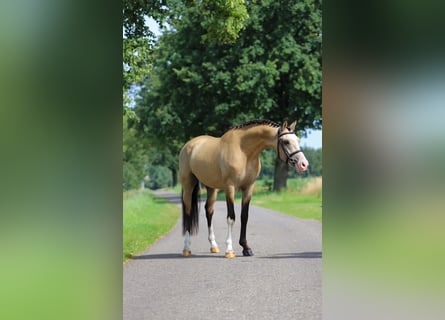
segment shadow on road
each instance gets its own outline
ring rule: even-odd
[[[214,259],[221,258],[225,259],[225,255],[200,254],[193,254],[188,257],[184,257],[179,253],[163,253],[161,254],[148,254],[137,256],[132,257],[131,260],[168,260],[185,259],[183,260],[198,258],[210,258]],[[262,259],[289,259],[293,258],[306,259],[318,259],[322,258],[322,252],[318,251],[314,252],[310,252],[290,253],[283,253],[275,254],[267,256],[261,256],[247,257],[247,259],[253,259],[257,258]],[[236,257],[242,257],[241,255]]]
[[[198,258],[225,258],[225,256],[223,255],[218,255],[192,254],[191,256],[187,257],[183,257],[181,253],[164,253],[162,254],[151,254],[136,256],[132,257],[131,260],[157,260],[162,259],[166,260],[173,259],[185,259],[183,260]]]
[[[262,256],[258,258],[267,259],[287,259],[291,258],[310,259],[315,259],[322,258],[322,252],[320,251],[316,251],[314,252],[309,252],[289,253],[284,253],[274,254],[270,256]]]

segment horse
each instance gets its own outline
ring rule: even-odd
[[[277,153],[279,158],[300,172],[306,171],[308,167],[308,162],[299,145],[299,139],[294,133],[296,121],[289,125],[285,120],[281,126],[269,120],[254,120],[230,128],[220,137],[215,137],[204,135],[193,138],[184,145],[179,154],[179,174],[182,187],[182,221],[184,241],[184,247],[182,255],[186,257],[191,255],[191,242],[190,237],[198,232],[199,196],[200,182],[207,188],[207,199],[205,205],[205,209],[211,253],[221,252],[215,239],[212,221],[217,192],[224,189],[226,196],[228,233],[227,231],[225,257],[229,259],[235,257],[232,244],[232,230],[235,220],[234,199],[236,190],[242,190],[241,227],[239,244],[243,247],[243,256],[254,256],[253,252],[247,243],[246,234],[249,206],[254,188],[255,181],[260,172],[261,166],[259,158],[260,153],[267,148],[273,148]]]

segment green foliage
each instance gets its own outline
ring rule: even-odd
[[[170,170],[167,167],[158,165],[150,165],[148,168],[148,177],[149,175],[148,187],[151,189],[158,189],[162,188],[171,187],[173,183],[172,179],[172,175]]]
[[[135,118],[135,113],[129,107],[129,91],[133,85],[137,85],[144,81],[150,74],[152,67],[153,50],[155,42],[155,36],[150,30],[144,21],[148,16],[159,22],[163,20],[167,13],[166,9],[163,5],[162,1],[152,0],[145,1],[135,0],[124,0],[123,3],[123,60],[123,85],[124,105],[123,114]]]
[[[195,1],[198,5],[198,9],[204,19],[202,20],[201,25],[207,32],[207,33],[201,36],[202,40],[214,43],[234,43],[238,37],[240,32],[244,25],[244,22],[248,17],[247,9],[244,0],[204,0],[202,1]]]
[[[132,77],[136,81],[145,78],[135,112],[139,120],[138,131],[150,140],[150,146],[161,155],[154,163],[170,168],[174,177],[177,166],[177,154],[184,143],[192,137],[203,134],[222,135],[230,126],[257,118],[267,118],[278,122],[286,118],[290,120],[297,119],[297,131],[304,134],[306,129],[321,128],[321,0],[307,0],[296,2],[290,0],[278,1],[268,0],[251,2],[222,0],[214,1],[172,1],[164,3],[171,9],[168,14],[164,12],[158,20],[166,19],[170,26],[159,39],[150,57],[153,68],[148,73],[144,73],[144,64],[138,64],[139,54],[133,54],[133,69],[140,77]],[[143,34],[140,20],[132,19],[140,23],[130,31],[133,37]]]
[[[127,116],[123,116],[123,190],[135,189],[140,187],[141,182],[146,174],[146,164],[148,161],[148,157],[143,144],[138,137],[135,129],[129,126],[129,121]]]
[[[175,23],[174,29],[164,32],[155,55],[154,68],[151,79],[145,83],[142,100],[138,102],[138,112],[147,133],[155,133],[168,140],[173,139],[183,143],[191,137],[205,133],[219,135],[232,125],[255,118],[267,118],[279,121],[285,118],[298,119],[297,130],[302,131],[309,128],[320,128],[321,121],[321,1],[304,1],[296,3],[291,1],[269,1],[249,3],[249,18],[245,22],[245,29],[239,34],[239,38],[233,45],[210,43],[203,43],[200,38],[207,32],[202,26],[202,15],[195,10],[186,10]]]
[[[145,23],[145,18],[150,17],[159,22],[163,21],[166,17],[168,13],[168,7],[166,7],[166,1],[152,0],[123,0],[123,21],[124,35],[128,38],[153,38],[153,34]],[[167,2],[176,2],[171,0]]]
[[[307,147],[309,148],[304,148],[304,153],[309,162],[309,166],[307,174],[310,176],[322,176],[322,149],[315,149],[311,148]]]
[[[201,26],[206,32],[201,36],[203,41],[215,43],[231,43],[236,40],[245,20],[248,16],[244,0],[218,0],[188,1],[172,0],[164,1],[150,0],[146,1],[134,0],[123,0],[123,29],[124,33],[123,46],[123,84],[125,95],[132,85],[140,83],[151,74],[152,66],[153,50],[155,42],[155,36],[146,23],[146,18],[152,18],[162,26],[163,22],[168,22],[172,27],[179,26],[178,21],[182,21],[187,12],[195,12]]]
[[[140,174],[138,174],[139,171],[137,167],[136,167],[130,162],[123,162],[123,191],[133,189],[140,187],[142,180]]]
[[[138,189],[143,181],[149,189],[156,189],[173,186],[176,182],[172,177],[176,175],[177,167],[177,157],[167,148],[155,147],[145,138],[140,135],[134,127],[138,123],[124,115],[123,127],[123,190]],[[144,178],[148,176],[148,180]]]
[[[149,76],[152,66],[152,40],[145,38],[125,38],[123,41],[123,60],[124,64],[123,69],[123,83],[124,93],[128,92],[133,84],[139,84]]]
[[[272,179],[273,181],[274,173],[274,169],[276,156],[275,152],[271,149],[267,150],[266,150],[260,154],[261,167],[261,171],[259,177],[259,179],[268,180],[268,179]]]

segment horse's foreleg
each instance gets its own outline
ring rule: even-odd
[[[246,233],[248,218],[249,205],[253,191],[254,185],[252,185],[247,188],[243,190],[242,204],[241,219],[241,228],[239,244],[243,247],[243,255],[246,256],[252,256],[254,255],[252,249],[248,246],[246,238]]]
[[[235,193],[235,189],[234,187],[230,187],[226,189],[227,216],[228,231],[227,236],[226,243],[227,247],[226,252],[226,258],[234,258],[235,256],[232,245],[232,233],[233,225],[235,221],[234,199]]]
[[[210,249],[211,253],[219,253],[220,251],[216,242],[213,227],[212,219],[214,211],[214,205],[216,198],[217,193],[215,189],[207,187],[207,199],[205,207],[207,221],[208,227],[208,239],[210,243]]]

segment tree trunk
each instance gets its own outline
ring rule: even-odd
[[[176,168],[171,168],[172,180],[172,187],[175,187],[177,184],[178,183],[177,170]]]
[[[282,189],[287,187],[287,183],[288,165],[283,161],[277,157],[275,162],[274,177],[274,184],[273,189],[274,191],[278,191]]]

